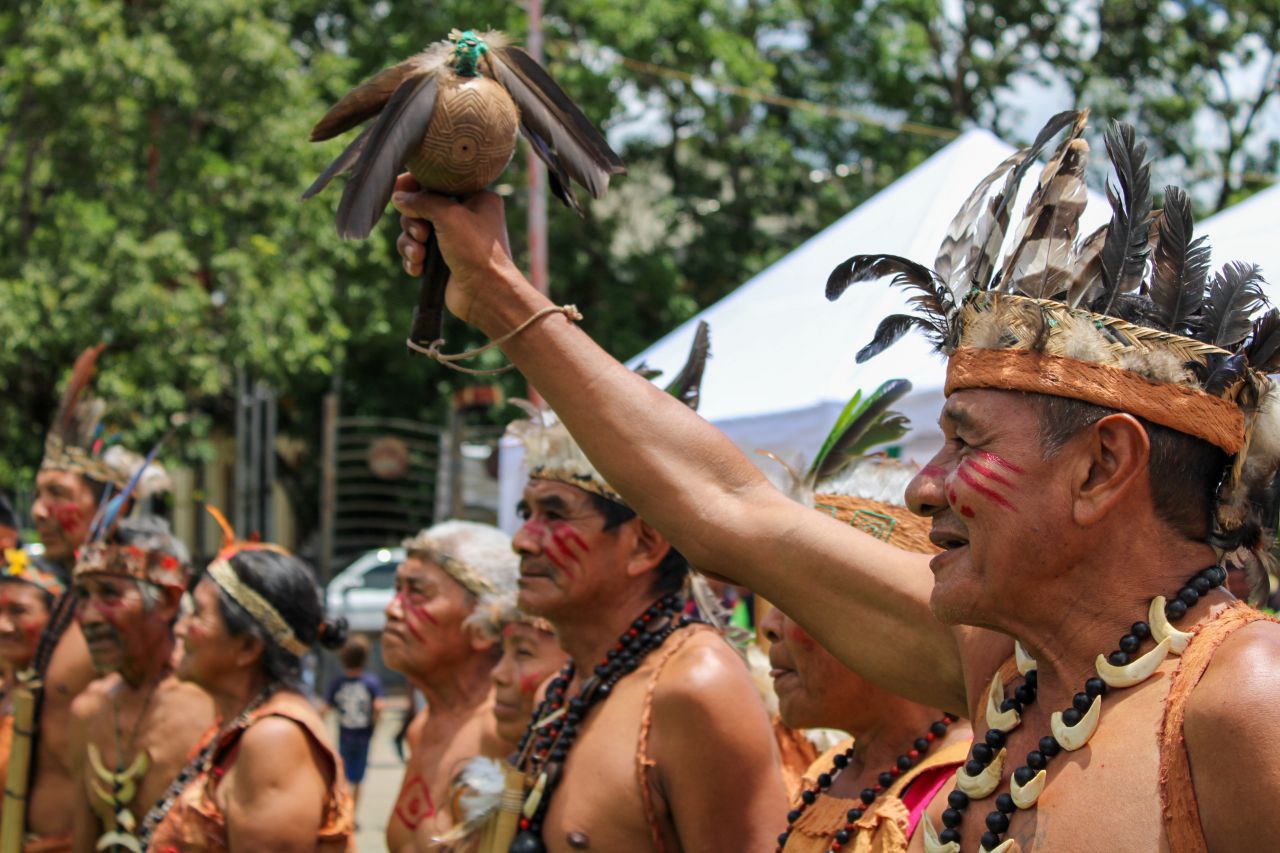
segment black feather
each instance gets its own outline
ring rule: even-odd
[[[1262,286],[1261,268],[1254,264],[1231,262],[1224,266],[1215,276],[1210,284],[1202,315],[1199,319],[1195,335],[1196,339],[1227,349],[1233,349],[1248,336],[1253,327],[1252,314],[1267,302]],[[1208,246],[1204,250],[1204,267],[1208,268]]]
[[[1141,283],[1148,254],[1149,228],[1151,209],[1149,166],[1145,160],[1146,144],[1136,141],[1134,126],[1116,122],[1109,127],[1105,135],[1106,147],[1115,170],[1118,188],[1109,183],[1107,190],[1113,213],[1101,254],[1101,269],[1104,291],[1100,299],[1100,313],[1107,314],[1119,294],[1133,290]]]
[[[1246,354],[1242,352],[1231,356],[1225,359],[1212,371],[1204,385],[1204,391],[1210,395],[1219,396],[1237,382],[1244,378],[1249,364]]]
[[[1159,237],[1154,251],[1152,283],[1150,297],[1157,307],[1160,327],[1174,333],[1183,333],[1193,325],[1192,320],[1200,311],[1205,299],[1205,286],[1209,265],[1209,249],[1205,237],[1192,241],[1193,219],[1190,200],[1180,188],[1170,185],[1166,188],[1163,212],[1159,222]]]
[[[666,388],[666,392],[677,398],[691,409],[697,410],[700,400],[700,389],[707,362],[710,356],[710,345],[709,326],[706,321],[699,321],[687,360],[675,378]]]
[[[332,178],[351,169],[358,159],[375,125],[370,125],[359,134],[302,194],[301,199],[305,200],[310,198],[326,187]]]
[[[1255,370],[1265,373],[1280,372],[1280,309],[1272,308],[1254,322],[1252,333],[1248,343],[1242,350]]]
[[[570,181],[570,177],[563,164],[543,138],[522,121],[521,128],[524,137],[547,167],[548,171],[549,187],[553,195],[580,216],[584,216],[584,211],[577,199]]]
[[[912,315],[896,314],[885,317],[880,323],[871,341],[856,353],[856,362],[861,364],[878,354],[904,336],[911,328],[916,327],[925,331],[936,346],[941,346],[948,333],[948,329],[939,327],[923,318]]]
[[[408,78],[398,88],[382,110],[360,155],[351,178],[344,189],[337,213],[338,233],[346,239],[367,237],[383,213],[394,189],[395,180],[410,152],[421,143],[432,117],[437,97],[438,75],[433,70]]]
[[[904,276],[928,291],[933,289],[934,273],[921,264],[899,256],[886,254],[875,255],[856,255],[839,264],[829,276],[826,288],[826,297],[830,302],[838,299],[852,284],[881,278],[889,275]]]

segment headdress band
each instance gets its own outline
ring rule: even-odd
[[[497,593],[497,589],[471,565],[442,551],[433,540],[425,537],[415,537],[404,541],[403,546],[409,555],[419,555],[439,566],[455,580],[471,593],[477,596]]]
[[[100,574],[119,576],[167,588],[185,589],[188,577],[184,564],[174,556],[144,549],[131,545],[123,545],[95,542],[86,545],[79,549],[72,576],[77,579],[87,575]]]
[[[6,548],[3,552],[3,560],[0,560],[0,580],[11,581],[18,581],[35,586],[56,598],[60,597],[64,591],[64,585],[56,576],[39,568],[27,552],[19,548]]]
[[[298,657],[304,656],[309,649],[296,635],[293,630],[275,608],[259,593],[243,582],[226,559],[218,558],[208,566],[208,573],[221,590],[246,611],[266,630],[276,644]]]

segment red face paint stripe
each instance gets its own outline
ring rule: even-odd
[[[1013,505],[1005,498],[997,492],[981,483],[969,473],[967,469],[962,467],[958,470],[957,476],[977,492],[987,497],[993,502],[1005,508],[1016,511]]]
[[[1012,483],[997,473],[977,462],[971,459],[966,461],[971,468],[987,478],[997,483],[1016,490]]]
[[[923,467],[917,476],[930,477],[945,477],[946,473],[944,469],[939,466],[930,464]]]
[[[977,455],[984,460],[990,463],[1006,469],[1011,472],[1020,474],[1025,472],[1022,468],[1006,460],[1002,457],[996,454],[985,451],[978,451]]]

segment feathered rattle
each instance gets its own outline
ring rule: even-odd
[[[376,117],[302,195],[306,200],[324,188],[335,175],[352,171],[337,210],[337,230],[344,239],[366,238],[384,212],[400,170],[407,169],[425,189],[460,197],[481,190],[502,175],[514,152],[518,132],[522,133],[549,169],[551,191],[567,205],[582,214],[570,182],[576,182],[598,199],[605,193],[611,176],[626,171],[621,161],[594,126],[539,64],[497,32],[452,31],[448,40],[436,43],[421,53],[383,71],[346,94],[312,129],[311,141],[326,140]],[[441,343],[445,286],[449,275],[433,232],[427,241],[422,282],[409,340],[430,348]]]

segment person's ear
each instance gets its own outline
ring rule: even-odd
[[[171,587],[159,586],[160,597],[157,607],[160,616],[168,623],[174,622],[182,610],[182,602],[183,590]]]
[[[671,545],[656,529],[637,517],[627,522],[632,540],[626,566],[628,576],[637,577],[654,570],[660,565],[671,549]]]
[[[1064,462],[1073,468],[1073,520],[1083,528],[1096,524],[1133,495],[1134,489],[1146,487],[1150,446],[1149,438],[1143,425],[1130,414],[1118,413],[1104,417],[1085,430],[1063,449]]]

